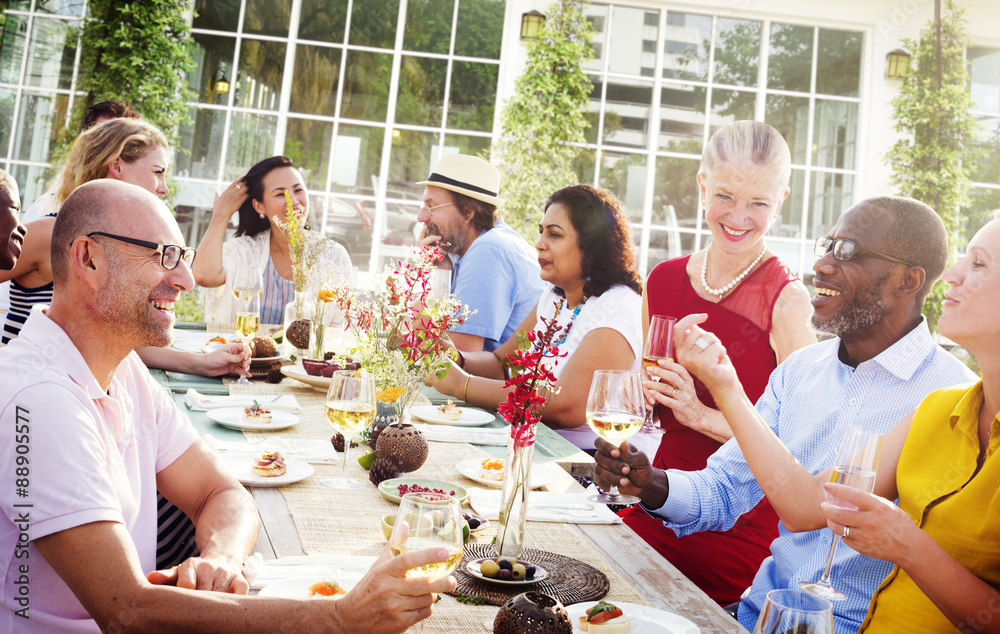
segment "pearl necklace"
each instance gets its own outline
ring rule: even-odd
[[[706,252],[701,268],[701,282],[705,291],[717,297],[720,297],[740,283],[754,268],[761,259],[766,251],[765,246],[755,259],[751,262],[749,266],[745,269],[733,280],[720,289],[715,289],[709,286],[707,280],[707,270],[709,251],[710,253],[710,245]]]

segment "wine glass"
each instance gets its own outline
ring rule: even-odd
[[[252,268],[246,268],[237,272],[233,290],[236,302],[235,307],[235,321],[234,328],[238,337],[243,341],[245,345],[250,346],[254,338],[258,335],[260,320],[260,302],[263,292],[263,280],[260,272]],[[249,384],[248,380],[242,374],[235,383],[241,384]]]
[[[674,351],[673,329],[676,322],[676,318],[663,315],[653,315],[650,321],[642,356],[642,365],[644,369],[658,366],[658,361],[662,359],[673,361]],[[653,420],[656,415],[656,409],[655,405],[648,410],[642,427],[642,433],[656,435],[662,435],[665,431],[658,425],[654,425]],[[660,378],[647,373],[649,379],[655,382],[659,382]]]
[[[376,414],[374,380],[355,371],[335,371],[332,376],[325,403],[325,416],[335,431],[343,433],[345,437],[344,450],[344,461],[340,476],[321,480],[322,484],[338,490],[351,490],[363,488],[365,484],[347,477],[346,472],[351,440],[359,432],[367,427],[374,419]]]
[[[460,501],[451,496],[421,493],[409,493],[402,496],[389,541],[390,552],[393,557],[409,552],[431,548],[443,548],[449,553],[445,560],[410,569],[406,572],[406,577],[423,577],[434,580],[447,576],[457,568],[462,561],[464,548],[463,525]],[[422,620],[418,626],[418,631],[422,633]]]
[[[637,433],[642,425],[645,414],[645,404],[639,371],[599,370],[594,373],[586,408],[587,421],[592,430],[605,440],[617,446]],[[617,486],[613,486],[607,493],[587,498],[591,501],[606,504],[629,505],[637,503],[639,498],[629,495],[623,495],[618,492]]]
[[[845,485],[871,493],[874,487],[877,467],[883,435],[848,425],[829,481]],[[834,536],[824,570],[820,579],[814,582],[799,582],[800,588],[817,596],[832,601],[846,600],[846,596],[831,586],[830,577],[832,565],[836,549],[841,538],[839,534]],[[856,507],[838,498],[826,495],[827,502],[841,507],[855,509]]]
[[[832,618],[832,604],[826,599],[795,590],[782,589],[769,592],[754,630],[754,634],[833,634]]]

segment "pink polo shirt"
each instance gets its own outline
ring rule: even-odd
[[[133,351],[119,366],[107,394],[101,389],[78,350],[60,327],[35,306],[18,339],[0,351],[0,508],[0,571],[3,575],[0,632],[90,632],[99,630],[77,599],[34,547],[34,539],[96,521],[111,521],[123,524],[132,537],[144,574],[155,569],[156,525],[156,474],[182,455],[198,437],[194,429]]]

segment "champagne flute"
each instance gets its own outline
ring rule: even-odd
[[[674,347],[673,330],[676,318],[664,315],[655,315],[651,317],[643,352],[642,361],[643,368],[647,370],[652,367],[658,367],[658,361],[662,359],[672,361],[674,356]],[[665,432],[660,426],[653,423],[653,419],[657,415],[655,405],[648,410],[642,428],[642,433],[654,435],[661,435]],[[660,378],[647,373],[649,379],[655,382],[659,382]]]
[[[234,328],[238,337],[249,347],[259,331],[260,315],[260,302],[263,291],[263,281],[261,273],[251,268],[238,270],[233,288],[233,292],[236,300]],[[249,384],[248,380],[242,374],[235,383],[241,384]]]
[[[769,591],[768,595],[754,630],[754,634],[833,634],[832,618],[832,604],[828,600],[796,590],[781,589]]]
[[[457,568],[462,561],[464,549],[463,524],[460,501],[454,497],[422,493],[408,493],[401,498],[400,505],[389,541],[390,552],[393,557],[409,552],[431,548],[443,548],[449,553],[445,560],[410,569],[406,572],[406,577],[423,577],[434,580],[447,576]],[[422,632],[422,620],[418,626],[418,632]]]
[[[325,404],[325,416],[335,431],[343,433],[345,437],[343,465],[340,476],[321,480],[322,484],[338,490],[351,490],[363,488],[365,484],[347,477],[346,472],[351,441],[357,433],[366,428],[374,419],[376,414],[374,380],[369,376],[364,376],[357,372],[340,370],[333,373],[329,387]]]
[[[871,493],[874,487],[878,462],[883,435],[848,425],[829,481],[845,485]],[[833,560],[841,535],[834,536],[822,576],[817,582],[799,582],[800,589],[831,601],[845,600],[847,597],[832,586],[830,579]],[[827,502],[841,507],[854,509],[856,507],[838,498],[826,495]]]
[[[639,371],[599,370],[594,373],[586,408],[587,421],[592,430],[605,440],[617,446],[637,433],[642,425],[645,415],[645,404]],[[639,498],[629,495],[623,495],[618,492],[616,485],[606,494],[589,497],[590,501],[605,504],[630,505],[638,502]]]

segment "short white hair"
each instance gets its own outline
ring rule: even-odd
[[[722,165],[743,163],[762,167],[773,174],[773,183],[781,188],[789,185],[791,170],[791,159],[787,143],[778,131],[770,125],[758,121],[742,120],[731,122],[723,126],[712,135],[704,151],[698,173],[703,181]]]

